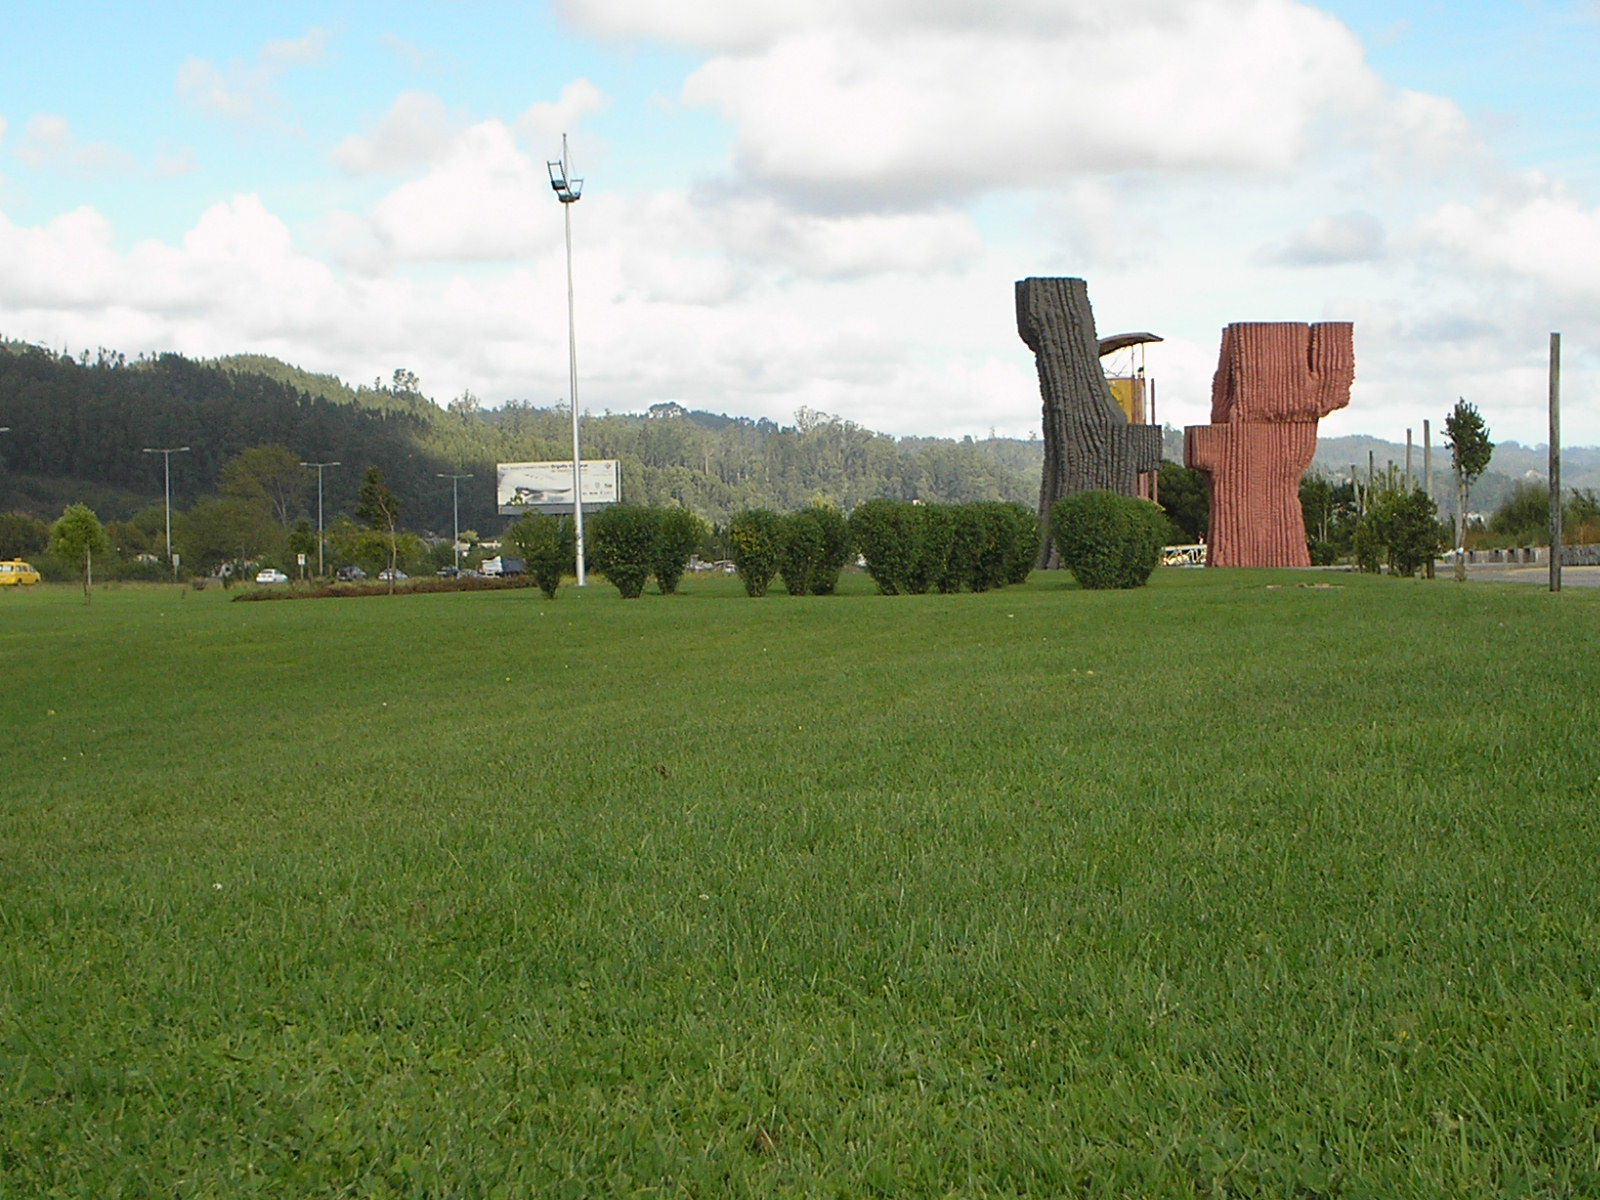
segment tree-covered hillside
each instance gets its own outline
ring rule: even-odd
[[[83,501],[113,521],[162,499],[161,456],[142,453],[143,447],[189,445],[190,453],[172,456],[173,504],[179,511],[216,492],[223,464],[251,447],[280,444],[302,459],[342,463],[325,474],[327,519],[353,510],[362,471],[376,465],[401,499],[409,528],[438,532],[451,527],[451,488],[440,473],[471,473],[460,490],[462,526],[492,535],[506,523],[494,510],[495,463],[566,458],[570,453],[570,417],[565,409],[517,401],[487,409],[468,393],[442,407],[425,396],[414,373],[398,368],[390,380],[354,385],[261,355],[236,355],[199,363],[173,354],[131,360],[108,350],[75,358],[27,343],[0,341],[0,425],[12,428],[0,441],[0,509],[52,520],[69,503]],[[1043,444],[1036,440],[891,437],[824,413],[802,409],[792,425],[685,409],[665,402],[642,414],[585,415],[582,428],[585,457],[620,459],[624,497],[636,503],[683,505],[715,523],[754,505],[789,511],[822,499],[849,509],[872,496],[946,503],[999,498],[1032,505],[1037,497]],[[1315,469],[1331,480],[1346,477],[1354,463],[1363,474],[1370,449],[1380,473],[1388,462],[1403,462],[1404,445],[1365,437],[1322,438]],[[1504,443],[1474,492],[1474,507],[1490,512],[1518,479],[1540,475],[1543,450]],[[1568,449],[1566,483],[1579,488],[1600,485],[1600,450]],[[1165,456],[1182,461],[1182,431],[1167,429]],[[1435,446],[1435,470],[1443,480],[1450,460],[1443,446]],[[1440,487],[1441,508],[1449,510],[1449,487]],[[314,517],[314,488],[302,514]]]
[[[327,518],[353,509],[362,471],[376,465],[401,499],[410,528],[449,531],[452,489],[441,473],[471,473],[460,494],[462,526],[490,533],[506,523],[494,510],[495,463],[566,458],[570,453],[570,413],[516,401],[488,410],[466,395],[443,409],[422,395],[414,374],[397,369],[392,383],[356,386],[254,354],[197,362],[173,354],[131,361],[109,351],[74,359],[37,346],[0,342],[0,423],[12,429],[0,442],[0,507],[49,520],[71,501],[86,500],[108,519],[124,519],[162,496],[162,456],[143,453],[144,447],[189,445],[190,452],[172,457],[173,503],[180,511],[217,492],[219,475],[226,462],[251,447],[280,444],[302,459],[342,463],[325,474]],[[793,425],[688,410],[665,403],[642,415],[606,414],[582,418],[584,456],[620,459],[624,498],[637,503],[682,505],[715,522],[752,505],[787,510],[825,499],[847,508],[876,496],[946,502],[1004,498],[1031,504],[1037,495],[1040,447],[1027,441],[889,437],[826,414],[802,410]]]

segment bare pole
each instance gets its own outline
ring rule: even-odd
[[[1562,545],[1562,519],[1560,465],[1560,375],[1561,333],[1551,332],[1549,346],[1549,381],[1548,385],[1549,423],[1549,527],[1550,543],[1549,590],[1555,593],[1561,591]]]
[[[342,465],[339,461],[323,462],[313,462],[301,461],[300,466],[317,469],[318,479],[318,566],[317,573],[319,577],[324,575],[323,501],[323,472],[325,468],[336,467]]]
[[[1405,471],[1406,490],[1409,494],[1413,489],[1413,430],[1408,426],[1406,434]]]
[[[142,452],[162,454],[164,461],[165,522],[166,554],[173,573],[174,581],[177,577],[177,565],[173,560],[171,528],[170,467],[171,454],[189,452],[189,445],[175,448],[142,448]]]
[[[460,479],[473,479],[473,474],[462,474],[436,473],[437,477],[452,479],[453,505],[453,536],[452,547],[455,566],[458,573],[460,568],[459,531],[459,501],[458,488]]]
[[[569,339],[569,400],[571,407],[573,458],[573,472],[572,476],[577,586],[586,586],[585,542],[583,521],[579,409],[578,405],[571,216],[571,206],[581,198],[583,179],[571,179],[567,164],[568,155],[567,136],[564,132],[561,160],[547,163],[552,186],[563,208],[565,229]]]
[[[1431,433],[1431,421],[1426,418],[1423,422],[1423,438],[1424,442],[1423,457],[1423,469],[1426,479],[1425,488],[1428,499],[1433,501],[1433,483]]]
[[[1149,393],[1149,420],[1152,425],[1161,428],[1156,417],[1156,381],[1152,378],[1146,383]],[[1152,477],[1151,494],[1151,500],[1159,505],[1159,467]]]

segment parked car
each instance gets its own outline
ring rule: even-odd
[[[402,581],[410,578],[404,571],[398,568],[387,568],[379,572],[377,578],[381,581],[387,582],[392,581]]]
[[[336,580],[345,582],[360,581],[366,579],[366,573],[358,566],[342,566],[336,570],[335,575]]]
[[[40,583],[40,573],[28,563],[19,559],[0,561],[0,586],[29,586]]]
[[[437,577],[442,578],[457,578],[461,573],[457,567],[448,565],[439,568],[436,572]]]
[[[255,577],[255,583],[266,585],[288,583],[290,579],[288,575],[274,568],[267,568],[258,572]]]

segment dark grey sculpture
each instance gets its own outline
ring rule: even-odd
[[[1131,496],[1138,494],[1139,474],[1160,469],[1162,433],[1157,426],[1133,425],[1113,399],[1100,364],[1100,347],[1084,280],[1076,278],[1029,278],[1016,282],[1016,305],[1019,335],[1035,354],[1043,404],[1044,462],[1039,507],[1043,535],[1038,566],[1051,567],[1059,565],[1049,529],[1050,507],[1063,496],[1086,490],[1103,489]]]

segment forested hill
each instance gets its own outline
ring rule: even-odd
[[[219,474],[226,461],[252,447],[281,444],[302,460],[341,463],[325,473],[327,519],[352,511],[364,468],[376,465],[403,501],[405,525],[416,530],[448,531],[451,519],[450,472],[471,474],[461,487],[461,526],[491,534],[506,522],[494,512],[495,463],[566,458],[570,453],[570,417],[564,408],[538,408],[519,400],[488,410],[467,394],[442,408],[423,395],[413,374],[398,369],[391,382],[354,385],[256,354],[199,362],[169,354],[132,360],[108,351],[73,358],[30,344],[0,340],[0,425],[12,428],[0,438],[0,512],[17,511],[50,521],[70,502],[85,501],[106,519],[122,520],[162,498],[162,458],[142,448],[190,446],[171,458],[174,508],[181,511],[217,491]],[[1043,446],[1038,440],[890,437],[827,414],[802,410],[791,425],[703,412],[665,402],[640,415],[604,414],[582,420],[585,456],[621,460],[624,498],[635,503],[681,504],[714,522],[756,505],[787,512],[819,499],[848,508],[876,496],[944,502],[990,499],[1036,502]],[[1519,479],[1536,475],[1542,453],[1505,443],[1474,493],[1474,508],[1491,510]],[[1323,438],[1316,469],[1340,479],[1372,452],[1378,468],[1404,459],[1404,446],[1368,438]],[[1600,486],[1600,450],[1569,449],[1564,482],[1573,487]],[[1165,456],[1182,461],[1182,433],[1167,429]],[[294,515],[315,516],[313,486]],[[1448,451],[1435,446],[1435,466],[1441,477],[1448,469]]]
[[[302,460],[342,463],[325,473],[327,519],[353,508],[363,469],[376,465],[404,503],[404,524],[418,530],[449,530],[452,490],[440,473],[470,473],[461,488],[461,526],[496,532],[506,521],[495,514],[494,487],[496,462],[559,459],[570,455],[570,417],[566,410],[512,402],[499,409],[482,409],[467,396],[442,409],[419,392],[414,375],[397,370],[393,385],[351,385],[254,354],[200,362],[169,354],[134,361],[108,351],[75,359],[26,343],[0,342],[0,423],[12,429],[0,438],[0,508],[52,520],[68,502],[86,501],[106,519],[124,519],[162,497],[162,456],[143,452],[145,447],[192,447],[171,459],[174,508],[180,511],[218,490],[218,475],[226,461],[251,447],[281,444]],[[644,415],[585,416],[582,426],[585,457],[620,459],[624,499],[640,503],[679,503],[716,522],[747,506],[789,510],[822,498],[847,508],[874,496],[940,501],[1007,499],[1032,504],[1038,491],[1040,443],[1007,439],[893,438],[825,414],[801,411],[793,426],[660,405]],[[314,517],[315,488],[302,505]]]

